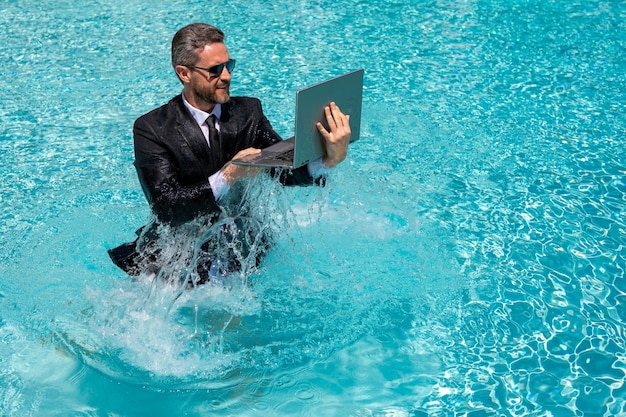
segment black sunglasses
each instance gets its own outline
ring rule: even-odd
[[[205,70],[204,71],[208,72],[210,77],[216,77],[222,74],[224,66],[231,75],[236,65],[236,60],[232,59],[228,61],[208,68],[195,66],[191,65],[184,65],[188,68],[193,69]]]

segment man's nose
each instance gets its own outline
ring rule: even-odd
[[[220,79],[230,81],[232,77],[226,66],[224,66],[222,70],[222,72],[219,76]]]

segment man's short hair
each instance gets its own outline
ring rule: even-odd
[[[203,23],[193,23],[182,28],[175,34],[172,40],[172,45],[171,50],[173,67],[180,65],[195,65],[198,61],[199,57],[199,53],[206,45],[214,43],[223,43],[225,37],[223,31],[213,26]]]

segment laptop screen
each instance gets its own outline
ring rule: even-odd
[[[328,130],[328,126],[324,112],[324,107],[332,101],[336,103],[343,113],[350,116],[351,142],[358,140],[360,133],[360,127],[364,70],[359,69],[299,90],[296,95],[295,130],[295,145],[293,167],[299,167],[326,154],[323,148],[321,135],[317,129],[316,124],[319,120]]]

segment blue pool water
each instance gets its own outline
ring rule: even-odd
[[[626,277],[626,1],[470,1],[226,0],[222,2],[129,0],[115,4],[93,0],[5,1],[0,5],[0,245],[0,416],[626,416]],[[111,264],[105,250],[128,240],[150,216],[133,168],[131,128],[135,118],[180,92],[169,64],[169,42],[176,29],[194,21],[210,22],[226,30],[229,50],[238,63],[232,89],[235,94],[259,96],[274,127],[286,137],[292,130],[295,89],[357,67],[366,68],[362,136],[324,189],[282,189],[265,178],[249,184],[249,197],[262,219],[283,232],[258,272],[184,293],[143,280],[132,282]]]

